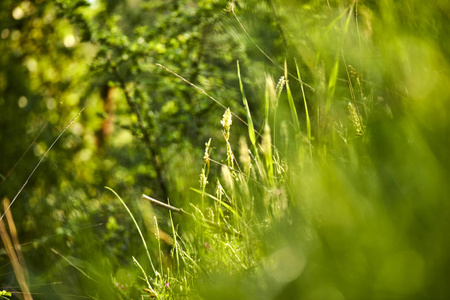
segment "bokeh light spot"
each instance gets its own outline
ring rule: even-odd
[[[46,105],[49,110],[52,110],[56,108],[56,100],[53,98],[48,98],[46,101]]]
[[[25,96],[21,96],[18,101],[18,104],[20,108],[23,108],[27,106],[28,102],[27,98]]]
[[[14,19],[19,20],[23,18],[25,14],[23,9],[19,6],[17,7],[13,10],[12,15]]]
[[[76,42],[76,41],[75,37],[71,34],[64,36],[64,42],[63,40],[64,45],[66,48],[70,48],[74,46]]]
[[[10,31],[7,27],[6,29],[3,29],[1,33],[1,38],[4,39],[8,38],[10,34]]]
[[[14,41],[18,40],[20,38],[21,34],[19,30],[14,30],[11,34],[11,39]]]
[[[304,268],[306,262],[306,258],[304,254],[301,250],[290,247],[286,247],[277,251],[271,255],[270,259],[266,263],[266,268],[269,273],[273,278],[276,281],[280,283],[287,283],[293,280],[299,276],[302,272]]]

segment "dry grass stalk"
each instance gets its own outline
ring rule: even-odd
[[[13,267],[14,273],[21,289],[22,290],[22,294],[25,300],[31,300],[33,299],[30,293],[27,282],[27,277],[28,277],[22,252],[21,251],[16,229],[12,215],[10,209],[8,210],[9,205],[9,201],[6,197],[3,202],[5,209],[5,213],[12,239],[12,242],[8,233],[3,219],[0,219],[0,236],[3,242],[7,254]]]

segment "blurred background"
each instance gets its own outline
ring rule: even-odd
[[[105,186],[113,188],[127,204],[143,230],[153,258],[160,258],[160,274],[158,299],[447,299],[450,264],[449,213],[449,109],[450,5],[445,1],[327,1],[262,1],[182,0],[160,1],[128,0],[89,0],[23,1],[1,0],[0,9],[0,200],[13,200],[45,152],[76,115],[84,110],[55,144],[11,207],[26,266],[25,276],[34,299],[104,298],[130,299],[153,298],[132,258],[136,257],[146,271],[152,268],[135,225],[121,203]],[[191,212],[198,209],[197,215],[245,233],[245,237],[218,234],[190,219],[150,205],[141,199],[142,193]],[[13,292],[13,299],[24,299],[9,255],[6,246],[0,250],[0,288]],[[236,214],[224,209],[223,216],[205,203],[206,194],[216,195],[216,181],[227,189]],[[220,163],[208,164],[209,187],[199,184],[207,141],[212,138],[211,158]],[[234,113],[230,141],[224,141],[221,119],[227,107]],[[230,144],[239,163],[230,176],[224,171]],[[173,255],[178,251],[175,229],[179,235],[184,253],[195,262],[180,263]],[[256,143],[244,122],[249,123],[248,110],[256,133]],[[213,101],[187,82],[196,85],[219,102]],[[167,243],[161,241],[160,230],[170,236]],[[244,103],[240,83],[245,91],[248,107]],[[185,79],[179,77],[155,64],[160,64]],[[241,83],[236,71],[239,60]],[[201,196],[190,188],[203,190]]]

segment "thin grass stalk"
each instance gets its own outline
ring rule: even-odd
[[[6,212],[6,218],[10,233],[13,245],[23,272],[26,280],[27,284],[29,284],[29,276],[24,257],[22,252],[21,245],[19,240],[15,223],[11,210],[6,211],[6,209],[9,205],[10,203],[8,198],[4,198],[3,202],[4,208]]]
[[[19,190],[11,202],[5,210],[5,211],[0,218],[2,221],[7,212],[9,210],[30,180],[33,175],[45,158],[50,151],[59,139],[78,117],[83,111],[85,108],[83,107],[73,119],[66,126],[56,138],[41,158],[26,180],[25,182]]]
[[[160,232],[157,218],[154,216],[156,231],[158,245],[158,249],[160,265],[160,273],[162,277],[163,275],[163,267],[162,254],[161,247],[160,236]]]
[[[261,47],[257,44],[245,28],[240,20],[237,16],[234,10],[235,6],[233,2],[230,2],[230,6],[229,9],[232,13],[241,28],[246,35],[258,50],[261,53],[274,65],[278,67],[279,69],[283,70],[283,67],[276,62],[276,61],[263,51]],[[315,93],[315,89],[311,86],[306,83],[302,83],[309,88]],[[287,74],[296,80],[300,80],[300,79],[289,73],[287,73]],[[285,76],[286,80],[287,80],[288,76]]]
[[[0,236],[4,244],[5,250],[12,265],[15,276],[18,283],[23,293],[25,300],[32,300],[30,292],[23,269],[23,268],[20,264],[18,259],[17,254],[14,250],[14,247],[8,234],[6,228],[4,221],[0,218]]]
[[[159,275],[155,268],[150,255],[147,244],[145,240],[142,232],[136,220],[126,204],[122,199],[112,188],[105,186],[105,188],[111,191],[120,201],[125,208],[132,219],[135,225],[135,226],[139,233],[145,249],[148,258],[155,276]]]
[[[273,103],[273,130],[273,142],[275,146],[276,144],[277,120],[278,102],[281,95],[283,89],[286,83],[286,80],[284,74],[278,81],[275,90],[275,97]]]
[[[98,284],[99,282],[95,280],[91,277],[79,267],[77,266],[67,258],[60,253],[55,249],[54,248],[50,248],[50,250],[54,253],[59,256],[71,266],[74,268],[87,278]]]
[[[176,260],[177,264],[177,275],[180,275],[180,270],[179,251],[179,244],[178,244],[176,231],[173,220],[172,212],[173,211],[169,210],[169,217],[172,229],[173,236],[174,242],[174,249],[172,253],[172,258],[174,253],[175,253]]]
[[[199,190],[193,188],[189,188],[193,191],[197,193],[202,194],[212,199],[224,207],[232,213],[239,219],[240,219],[240,217],[236,210],[232,207],[218,198],[208,193],[205,193]]]
[[[132,257],[133,261],[140,269],[143,274],[146,281],[148,287],[150,291],[153,295],[150,295],[156,297],[158,299],[160,299],[158,295],[151,285],[148,279],[148,277],[144,269],[140,264],[135,257]]]

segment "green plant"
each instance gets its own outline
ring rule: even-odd
[[[157,1],[150,3],[136,1],[130,6],[124,1],[96,2],[95,10],[87,2],[62,0],[54,4],[0,4],[12,16],[1,15],[20,22],[0,33],[2,37],[19,30],[23,36],[0,45],[4,51],[0,87],[5,94],[0,103],[7,113],[1,124],[12,124],[14,110],[23,105],[23,124],[14,124],[13,133],[25,132],[21,126],[42,127],[36,116],[46,109],[42,103],[27,107],[41,89],[67,102],[84,87],[86,109],[72,131],[51,150],[40,176],[25,189],[13,208],[19,212],[21,240],[35,242],[24,245],[24,256],[29,264],[31,293],[84,296],[94,298],[138,299],[143,298],[174,299],[447,299],[449,241],[446,236],[450,207],[447,202],[450,161],[448,154],[449,121],[447,108],[449,101],[447,2],[399,1],[234,1],[227,6],[223,1]],[[20,25],[48,35],[50,41],[58,41],[47,26],[34,26],[54,11],[54,27],[79,42],[74,46],[50,51],[38,50],[24,42],[35,35],[21,31]],[[72,85],[67,68],[56,69],[62,88],[43,70],[78,61],[87,54],[91,69],[81,67]],[[34,153],[44,154],[45,144],[57,121],[37,135]],[[30,78],[31,85],[2,83],[7,76]],[[14,177],[4,170],[5,190],[13,190]],[[8,63],[17,52],[24,53],[17,68]],[[16,143],[0,149],[2,156],[10,158]],[[110,136],[105,129],[113,114],[117,126]],[[59,110],[58,119],[76,109],[77,103]],[[106,105],[109,97],[115,98],[115,112]],[[37,62],[38,73],[31,71],[38,54],[44,59]],[[24,156],[23,165],[32,165],[30,157]],[[114,187],[113,194],[104,191],[104,185]],[[13,281],[8,274],[1,274],[2,281]],[[62,277],[62,284],[47,285]],[[39,241],[32,233],[42,231]]]

